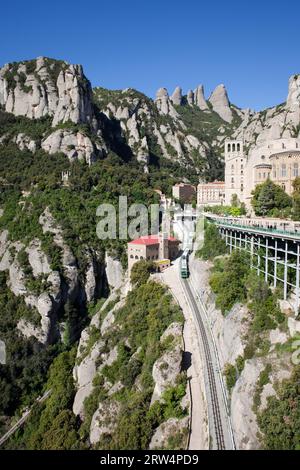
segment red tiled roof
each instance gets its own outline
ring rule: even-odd
[[[151,235],[149,236],[143,236],[137,239],[130,241],[129,243],[133,244],[146,245],[155,245],[159,243],[159,239],[158,235]],[[177,239],[173,237],[168,237],[168,241],[177,241]]]

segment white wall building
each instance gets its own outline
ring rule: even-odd
[[[233,193],[237,195],[240,201],[245,203],[247,207],[251,207],[251,193],[257,184],[261,184],[269,178],[284,189],[290,196],[293,190],[292,185],[293,180],[300,175],[300,138],[289,138],[285,139],[269,140],[264,144],[251,149],[246,157],[244,151],[243,142],[239,140],[227,140],[225,143],[225,204],[230,204]]]

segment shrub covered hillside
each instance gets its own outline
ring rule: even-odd
[[[5,448],[50,449],[86,449],[91,447],[101,449],[147,449],[156,429],[171,418],[185,421],[188,411],[181,403],[186,391],[186,377],[180,366],[175,376],[159,384],[162,389],[161,395],[153,395],[156,384],[153,377],[154,366],[159,367],[167,378],[169,365],[163,361],[179,346],[180,359],[182,353],[180,337],[172,333],[174,325],[182,325],[183,318],[180,310],[163,286],[151,280],[135,288],[128,296],[122,306],[115,311],[113,324],[103,333],[94,327],[88,327],[89,340],[81,350],[76,360],[74,348],[59,354],[51,365],[44,389],[52,390],[51,396],[44,404],[36,406],[29,421],[7,444]],[[72,370],[75,364],[87,359],[96,344],[100,344],[97,368],[93,381],[92,391],[85,400],[82,418],[73,414],[72,409],[76,388],[73,378]],[[185,449],[188,428],[182,427],[177,424],[176,430],[166,436],[165,447],[172,448]],[[116,352],[113,361],[103,364],[101,358],[112,351]],[[100,314],[102,326],[109,311],[109,307]]]

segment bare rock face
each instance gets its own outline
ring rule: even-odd
[[[122,266],[120,262],[117,258],[114,258],[106,253],[105,258],[105,262],[106,266],[105,270],[108,283],[111,288],[118,289],[120,288],[123,282],[123,270]]]
[[[209,108],[204,96],[204,89],[203,85],[199,85],[194,91],[195,103],[201,110],[208,110]]]
[[[297,111],[299,111],[300,105],[300,75],[292,75],[289,80],[289,84],[288,95],[286,104],[286,108],[292,112]]]
[[[161,424],[155,431],[151,439],[149,447],[150,450],[159,449],[168,449],[168,442],[170,438],[177,436],[181,436],[181,446],[172,450],[179,450],[186,447],[187,438],[188,432],[189,421],[189,417],[182,418],[184,419],[170,418]]]
[[[19,133],[15,138],[14,140],[16,144],[20,149],[21,150],[27,149],[34,153],[36,150],[36,142],[31,138],[27,136],[23,133]]]
[[[105,144],[93,143],[90,138],[79,131],[75,132],[72,130],[67,130],[59,129],[50,134],[41,144],[42,148],[47,152],[51,154],[62,152],[68,157],[70,161],[76,160],[85,161],[89,164],[102,157],[106,154],[107,150]]]
[[[174,91],[170,98],[171,100],[174,105],[181,105],[182,99],[182,91],[181,87],[177,86]]]
[[[170,335],[172,335],[173,341],[172,348],[165,351],[161,357],[155,361],[153,366],[152,375],[155,385],[151,401],[151,404],[160,399],[167,388],[175,385],[177,377],[181,370],[182,356],[183,349],[182,330],[181,325],[173,322],[160,338],[161,343]]]
[[[46,255],[42,252],[41,247],[41,243],[39,239],[34,239],[30,244],[26,250],[28,254],[28,259],[32,269],[33,274],[35,277],[41,274],[49,274],[51,271],[49,263]]]
[[[177,112],[174,107],[173,107],[170,99],[169,98],[168,92],[166,88],[160,88],[157,92],[155,102],[158,109],[161,114],[165,115],[169,115],[175,119],[177,119],[179,116]]]
[[[214,111],[223,119],[227,122],[231,123],[233,118],[232,110],[231,110],[226,89],[224,85],[223,84],[219,85],[218,85],[211,95],[209,99],[210,103],[211,103]]]
[[[52,124],[54,127],[60,122],[64,122],[71,121],[75,123],[93,123],[93,118],[92,95],[90,83],[86,78],[80,65],[71,65],[66,62],[53,60],[42,57],[33,61],[20,63],[16,65],[12,64],[7,64],[0,69],[0,103],[6,111],[17,115],[21,115],[33,119],[49,115],[53,117]]]
[[[118,401],[111,399],[110,401],[106,400],[105,403],[100,403],[98,409],[94,414],[91,422],[90,431],[90,440],[91,444],[96,444],[104,434],[111,434],[114,432],[117,422],[118,416],[120,411],[121,405]]]
[[[141,141],[140,146],[137,153],[137,160],[142,163],[144,164],[144,168],[147,169],[147,166],[149,162],[150,154],[149,150],[146,135]]]
[[[187,101],[190,106],[194,105],[194,94],[192,90],[189,90],[187,94]]]
[[[232,423],[237,449],[242,449],[247,450],[260,448],[257,436],[258,428],[256,420],[256,416],[252,408],[253,406],[253,397],[256,389],[256,385],[260,374],[264,368],[262,362],[255,359],[246,362],[244,369],[233,390],[231,400],[231,413]]]
[[[269,109],[265,112],[255,112],[245,113],[242,123],[232,136],[238,139],[243,138],[245,144],[249,147],[266,144],[268,140],[272,140],[282,138],[296,138],[300,136],[299,126],[300,118],[300,75],[292,75],[289,80],[287,102]]]

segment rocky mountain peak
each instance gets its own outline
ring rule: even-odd
[[[300,75],[298,74],[296,75],[292,75],[289,80],[288,96],[287,99],[286,106],[289,110],[293,111],[298,108],[299,108],[300,104]]]
[[[156,93],[156,97],[155,102],[158,109],[160,113],[165,115],[169,115],[175,119],[179,118],[178,117],[178,114],[173,106],[167,90],[166,88],[160,88]]]
[[[227,122],[231,123],[233,118],[233,114],[230,105],[226,89],[224,85],[225,84],[219,84],[215,89],[211,95],[209,99],[214,111],[224,120]]]
[[[194,94],[192,90],[189,90],[187,94],[187,101],[190,106],[192,106],[194,103]]]
[[[202,110],[208,110],[209,108],[209,107],[205,99],[204,92],[204,88],[202,84],[200,85],[198,85],[196,89],[194,91],[195,100],[195,104]]]
[[[92,123],[93,118],[92,95],[91,85],[85,76],[81,65],[71,65],[64,61],[55,60],[44,57],[38,57],[37,59],[16,63],[7,64],[0,69],[0,103],[6,111],[18,115],[25,116],[31,119],[36,119],[48,115],[53,117],[52,125],[56,126],[59,122]]]
[[[181,105],[182,101],[182,91],[181,87],[177,86],[174,91],[170,98],[174,105]]]

